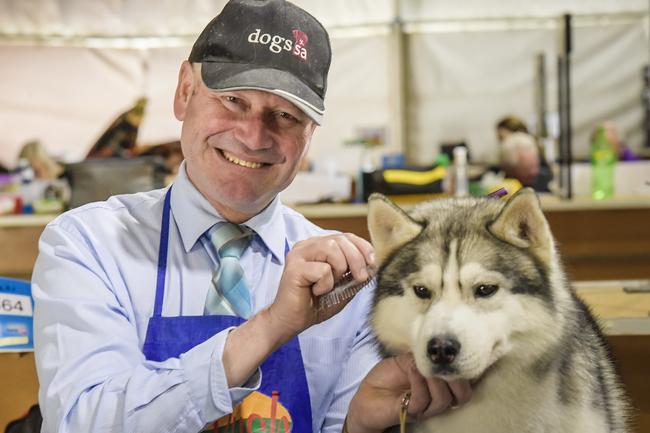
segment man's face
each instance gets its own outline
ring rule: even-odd
[[[250,90],[219,92],[207,88],[200,77],[200,71],[185,62],[181,68],[174,106],[176,117],[183,122],[181,140],[188,175],[193,184],[224,217],[233,222],[242,222],[264,209],[276,195],[290,184],[298,170],[300,162],[306,153],[316,124],[305,114],[286,99],[264,91]]]

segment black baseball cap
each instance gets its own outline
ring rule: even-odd
[[[238,90],[251,89],[268,91],[283,97],[293,103],[317,123],[321,123],[324,112],[324,101],[327,85],[327,76],[331,60],[331,49],[328,33],[319,21],[302,9],[284,0],[230,0],[219,14],[207,25],[194,44],[188,60],[193,63],[200,63],[202,78],[207,87],[217,90]]]

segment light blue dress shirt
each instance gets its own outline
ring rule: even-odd
[[[261,382],[259,370],[242,388],[228,388],[221,360],[228,329],[219,333],[177,358],[156,362],[146,360],[142,352],[149,318],[153,312],[159,237],[165,190],[113,197],[105,202],[92,203],[65,213],[48,224],[40,239],[40,252],[33,273],[33,283],[36,362],[40,385],[39,400],[44,417],[43,433],[118,432],[132,433],[199,432],[206,424],[227,414]],[[334,318],[306,330],[299,337],[309,388],[315,432],[339,433],[350,400],[362,379],[378,359],[366,319],[370,305],[372,288],[367,286]],[[203,233],[221,218],[187,178],[184,163],[175,182],[172,195],[167,277],[163,309],[163,316],[201,315],[217,258],[211,255],[200,240]],[[276,294],[284,264],[285,238],[290,246],[301,240],[327,233],[284,205],[276,198],[265,210],[245,223],[257,233],[241,260],[251,292],[252,310],[256,312],[271,304]]]

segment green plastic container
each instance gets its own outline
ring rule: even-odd
[[[605,199],[613,196],[614,192],[614,173],[617,160],[617,155],[614,146],[607,137],[604,126],[599,126],[593,139],[591,145],[591,185],[592,197],[597,200]]]

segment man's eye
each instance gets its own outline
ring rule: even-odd
[[[285,112],[279,112],[278,115],[282,120],[294,123],[299,123],[299,121],[296,117],[289,113]]]
[[[242,100],[239,98],[234,96],[228,95],[227,95],[223,97],[224,104],[228,105],[229,106],[234,106],[238,107],[242,106]]]

